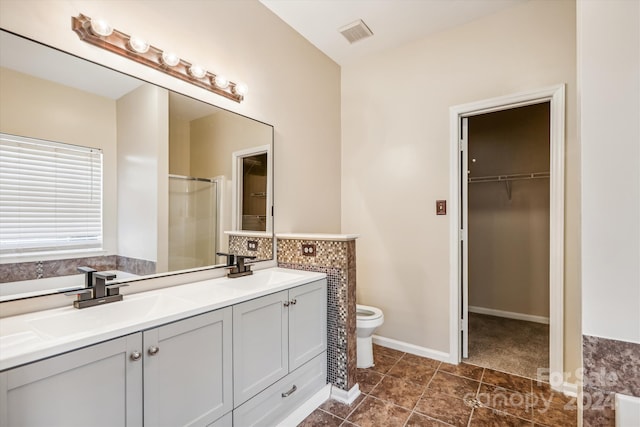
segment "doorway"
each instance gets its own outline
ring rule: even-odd
[[[462,200],[463,211],[467,212],[468,300],[468,352],[462,354],[465,362],[529,378],[537,378],[538,369],[549,369],[549,229],[550,103],[544,102],[462,118],[467,128],[467,172],[463,170],[461,179],[467,178],[467,197]]]
[[[549,377],[543,379],[549,380],[555,390],[562,390],[563,354],[563,296],[564,236],[564,85],[557,86],[456,106],[450,109],[451,136],[450,195],[451,210],[450,225],[451,246],[450,285],[450,360],[454,363],[459,363],[468,351],[469,315],[469,279],[468,275],[469,245],[468,213],[466,203],[469,185],[466,173],[469,167],[468,138],[468,119],[475,116],[548,102],[550,123],[549,136],[550,145],[549,172],[549,281]]]

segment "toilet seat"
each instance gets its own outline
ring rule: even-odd
[[[382,312],[379,308],[363,305],[356,304],[356,308],[357,320],[365,320],[365,321],[378,319],[383,316]]]

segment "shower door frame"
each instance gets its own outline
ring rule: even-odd
[[[551,385],[554,390],[561,391],[566,387],[563,381],[564,320],[564,194],[565,174],[564,170],[565,144],[565,84],[480,101],[451,107],[450,112],[450,306],[450,363],[459,363],[462,357],[464,340],[468,340],[468,285],[466,281],[468,277],[467,204],[463,198],[467,193],[467,182],[462,177],[467,175],[463,169],[467,162],[466,140],[462,126],[463,119],[477,115],[546,102],[550,103],[550,230],[549,285],[550,289],[549,356]]]

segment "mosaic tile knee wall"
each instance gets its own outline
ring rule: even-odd
[[[327,303],[328,315],[327,364],[328,382],[347,392],[356,384],[357,354],[356,341],[356,310],[355,297],[356,286],[355,241],[298,240],[294,239],[278,239],[277,244],[278,267],[327,273],[327,291],[328,299]],[[315,256],[303,255],[302,244],[313,244],[317,247]]]
[[[234,235],[229,235],[229,253],[251,256],[256,256],[258,260],[269,260],[273,259],[273,240],[269,237],[253,237]],[[248,250],[248,241],[253,241],[257,242],[257,250],[253,251]]]

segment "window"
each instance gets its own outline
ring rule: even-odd
[[[0,256],[10,256],[18,254],[54,253],[64,251],[102,248],[102,150],[5,134],[0,133]]]

